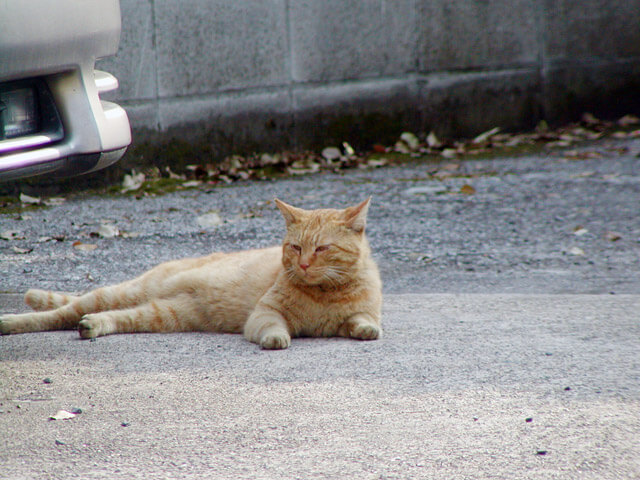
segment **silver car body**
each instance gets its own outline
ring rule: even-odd
[[[94,171],[106,167],[119,159],[124,153],[131,140],[129,120],[124,109],[113,103],[100,99],[100,94],[118,88],[118,82],[111,74],[94,70],[96,59],[114,55],[118,49],[121,27],[119,0],[0,0],[0,115],[9,111],[8,101],[15,101],[13,118],[20,117],[22,106],[32,107],[35,101],[41,118],[33,123],[34,128],[23,135],[8,132],[10,119],[0,123],[0,181],[46,173],[72,175]]]

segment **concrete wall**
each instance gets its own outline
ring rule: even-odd
[[[115,74],[121,82],[116,97],[129,113],[137,140],[163,141],[179,136],[217,156],[233,151],[320,146],[347,140],[362,146],[373,141],[387,141],[401,130],[425,132],[433,129],[442,135],[470,135],[491,127],[516,128],[530,127],[543,118],[553,122],[565,121],[585,111],[613,115],[639,110],[640,102],[640,0],[125,0],[121,0],[123,27],[120,52],[117,57],[100,61],[99,67]]]

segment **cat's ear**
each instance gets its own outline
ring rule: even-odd
[[[276,205],[281,212],[286,222],[287,226],[297,222],[302,218],[304,211],[301,209],[294,207],[283,202],[276,198],[275,201]]]
[[[343,216],[346,226],[358,233],[364,232],[366,225],[366,219],[371,197],[370,197],[356,206],[346,208],[343,212]]]

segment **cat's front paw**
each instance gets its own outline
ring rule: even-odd
[[[362,324],[355,325],[350,332],[350,336],[353,338],[363,340],[374,340],[380,338],[382,332],[380,327],[370,323],[360,323]]]
[[[89,314],[83,316],[78,325],[79,334],[81,338],[88,339],[92,339],[102,335],[104,335],[102,327],[102,322],[97,314]]]
[[[281,349],[285,349],[289,347],[291,342],[291,337],[286,333],[270,333],[263,336],[260,341],[260,346],[264,349],[272,350]]]

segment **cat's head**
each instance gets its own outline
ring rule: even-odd
[[[341,210],[330,209],[312,210],[305,210],[291,206],[277,199],[275,201],[286,221],[287,230],[283,243],[283,265],[290,280],[298,284],[338,287],[350,281],[360,266],[362,257],[370,252],[365,235],[366,217],[370,201],[370,198],[357,205]]]

